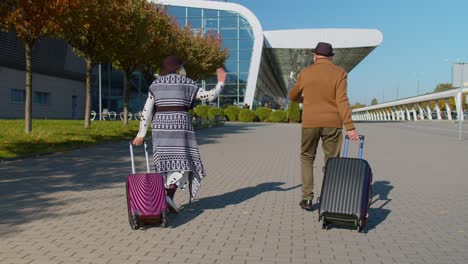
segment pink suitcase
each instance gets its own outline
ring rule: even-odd
[[[132,173],[127,178],[126,186],[127,200],[129,222],[132,229],[138,229],[145,225],[161,224],[164,229],[167,225],[167,216],[168,212],[166,199],[166,195],[162,175],[150,172],[150,168],[148,154],[148,148],[146,142],[144,143],[145,155],[146,159],[147,173],[135,173],[135,167],[133,149],[132,143],[130,141],[130,149]]]

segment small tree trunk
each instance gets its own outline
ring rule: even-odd
[[[129,101],[130,85],[131,72],[127,70],[125,70],[125,74],[124,91],[124,125],[127,126],[128,124],[128,105]]]
[[[85,102],[86,100],[85,107],[85,113],[84,128],[86,129],[90,127],[91,121],[90,123],[91,107],[91,78],[92,66],[92,62],[90,58],[86,58],[86,97]]]
[[[26,68],[26,76],[25,99],[25,127],[24,131],[26,134],[30,134],[32,130],[32,82],[31,59],[31,52],[32,44],[27,42],[24,43],[25,48]]]

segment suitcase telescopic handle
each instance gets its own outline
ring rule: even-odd
[[[363,154],[364,142],[365,138],[364,135],[360,135],[359,138],[359,150],[358,155],[359,159],[361,159],[363,158]],[[344,157],[348,157],[348,153],[349,143],[350,140],[348,135],[346,135],[345,138],[344,155]]]
[[[132,175],[136,173],[135,168],[134,154],[133,149],[133,144],[131,140],[129,143],[130,152],[131,160]],[[148,147],[146,141],[144,141],[143,144],[145,152],[146,164],[148,174],[149,173],[150,173],[149,157],[148,152]]]

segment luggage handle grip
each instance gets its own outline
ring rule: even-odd
[[[135,169],[135,165],[133,147],[133,143],[131,140],[129,143],[130,152],[131,160],[132,175],[136,173]],[[144,146],[146,162],[147,172],[150,173],[149,158],[148,151],[148,147],[145,139],[143,142],[143,146]]]
[[[358,158],[361,159],[363,158],[363,152],[365,136],[363,135],[359,135],[359,147]],[[348,157],[348,153],[349,143],[350,140],[348,135],[346,135],[345,138],[344,154],[343,155],[344,157]]]

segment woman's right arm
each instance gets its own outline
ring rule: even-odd
[[[141,145],[146,134],[148,129],[148,127],[151,123],[153,110],[154,106],[154,99],[155,101],[153,94],[150,92],[148,92],[148,97],[145,104],[144,108],[142,112],[139,131],[134,141],[134,145]]]

